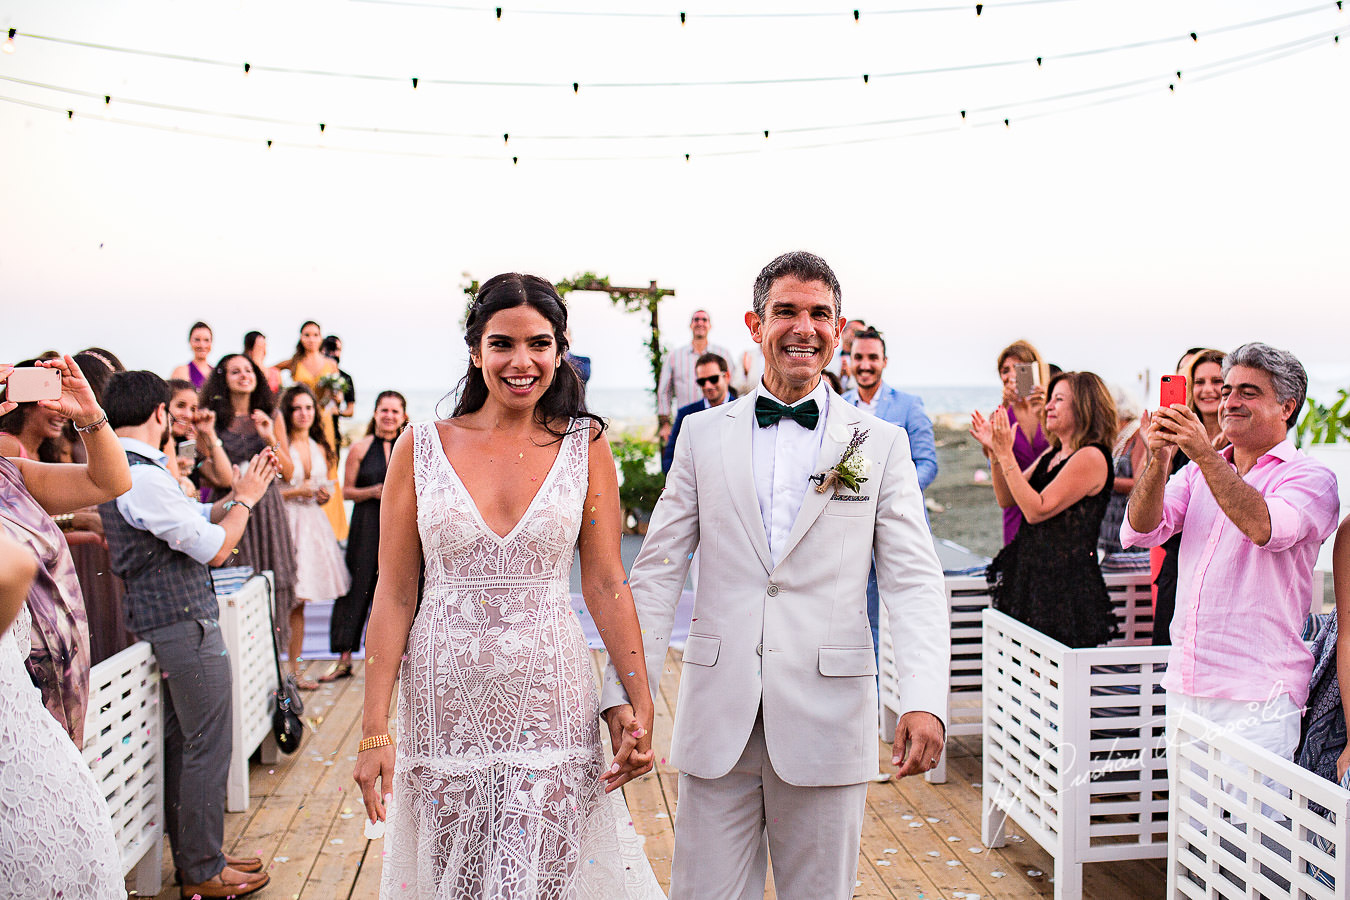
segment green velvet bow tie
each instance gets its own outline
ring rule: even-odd
[[[756,421],[760,427],[768,427],[776,424],[783,418],[792,419],[807,430],[814,430],[819,420],[820,415],[818,406],[814,398],[794,406],[787,406],[761,394],[756,400],[755,407]]]

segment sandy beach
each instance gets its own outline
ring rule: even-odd
[[[949,417],[943,417],[934,425],[939,467],[937,479],[924,494],[928,502],[931,528],[935,536],[957,543],[978,554],[988,557],[994,556],[1002,545],[1001,532],[1001,517],[990,480],[975,481],[976,471],[987,471],[987,463],[977,443]]]

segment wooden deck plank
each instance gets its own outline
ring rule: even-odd
[[[262,897],[377,900],[384,842],[364,840],[364,809],[351,778],[364,694],[363,669],[358,663],[357,675],[306,697],[308,719],[312,725],[299,752],[272,765],[252,764],[250,775],[251,810],[226,816],[225,846],[233,853],[263,856],[274,880]],[[956,738],[949,748],[947,785],[931,785],[918,777],[869,786],[855,900],[952,897],[962,893],[1000,900],[1032,900],[1053,895],[1053,860],[1030,838],[993,851],[980,847],[980,739]],[[669,890],[679,773],[668,761],[681,664],[678,652],[669,652],[655,705],[656,771],[625,787],[625,800],[660,883]],[[1165,860],[1089,864],[1084,871],[1084,897],[1138,900],[1160,896],[1165,882]],[[166,845],[164,900],[178,898]],[[878,743],[881,769],[893,772],[888,745]],[[592,659],[598,673],[604,655],[597,652]],[[765,899],[775,896],[770,882]],[[1021,832],[1010,822],[1009,833]]]

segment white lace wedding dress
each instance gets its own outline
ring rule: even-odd
[[[604,766],[599,730],[597,693],[589,651],[569,599],[569,576],[588,487],[589,429],[582,428],[564,438],[556,461],[517,526],[504,538],[490,531],[445,454],[434,422],[413,426],[417,519],[425,563],[425,587],[400,672],[397,749],[392,802],[388,817],[381,897],[390,900],[469,900],[665,898],[644,855],[619,791],[606,796],[599,778]]]
[[[116,848],[112,821],[103,796],[72,740],[44,707],[39,690],[32,683],[23,662],[29,650],[30,618],[25,605],[11,628],[0,636],[0,898],[80,898],[84,900],[123,900],[126,896],[119,852]]]

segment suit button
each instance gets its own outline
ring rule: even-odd
[[[762,642],[757,645],[756,650],[757,655],[762,656],[764,651],[763,644]]]
[[[776,584],[770,583],[767,588],[767,595],[771,597],[775,597],[779,594],[779,589]]]

